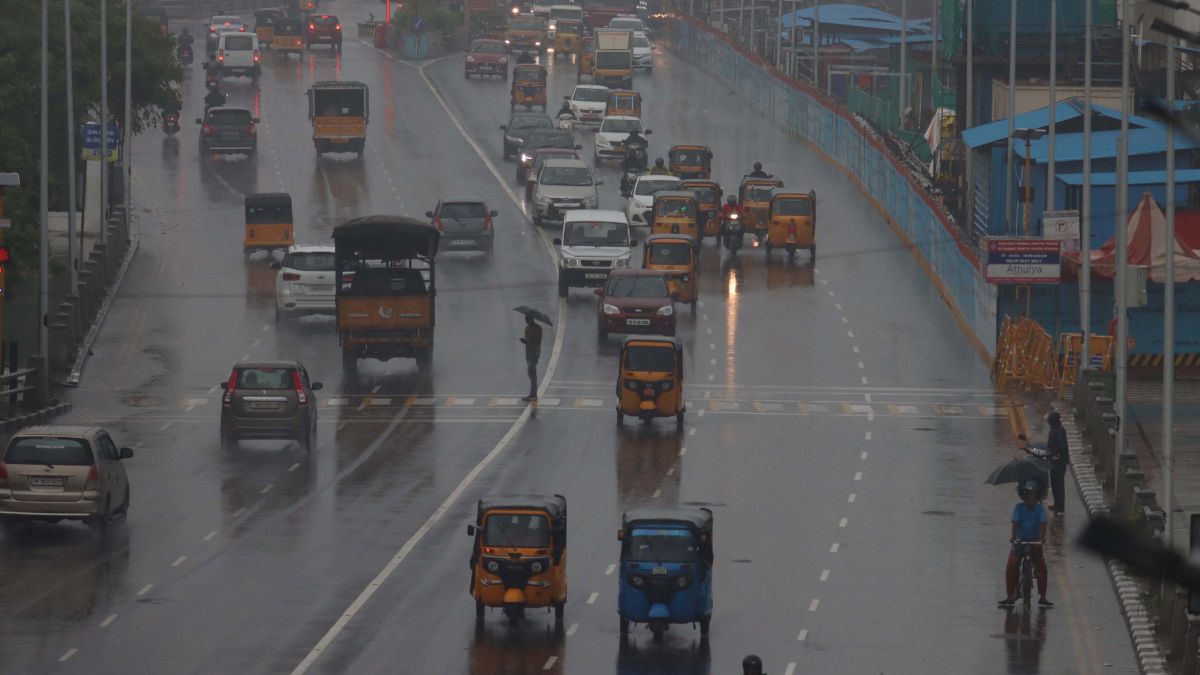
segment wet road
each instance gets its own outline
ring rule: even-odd
[[[263,119],[257,160],[202,161],[190,126],[175,140],[148,133],[135,143],[135,192],[142,243],[64,422],[103,424],[138,454],[130,463],[133,513],[107,542],[81,526],[33,526],[0,543],[0,671],[88,672],[121,662],[129,672],[289,672],[303,662],[312,672],[571,673],[729,673],[751,650],[765,657],[769,672],[1135,672],[1133,653],[1103,567],[1065,543],[1082,524],[1082,507],[1072,494],[1065,521],[1054,524],[1050,554],[1052,611],[997,611],[1013,492],[981,484],[989,469],[1011,457],[1011,424],[979,361],[919,268],[855,190],[795,142],[716,90],[702,72],[662,52],[652,76],[639,75],[654,157],[676,142],[713,145],[717,178],[730,186],[756,159],[791,185],[813,187],[819,197],[819,260],[790,263],[749,248],[732,264],[709,242],[701,259],[702,305],[679,323],[686,351],[688,424],[681,435],[669,424],[615,426],[612,411],[617,339],[597,343],[592,295],[577,289],[560,304],[548,239],[523,216],[496,128],[508,119],[506,83],[463,79],[459,54],[418,69],[348,38],[342,56],[319,49],[285,63],[268,53],[260,85],[230,80],[230,103],[252,106]],[[500,211],[495,257],[448,253],[439,259],[438,336],[431,375],[421,376],[411,361],[363,362],[356,377],[343,376],[331,321],[317,318],[276,326],[273,316],[274,273],[261,253],[244,260],[240,248],[243,195],[277,189],[293,194],[298,242],[322,243],[336,223],[365,213],[423,214],[441,194],[476,194]],[[462,533],[482,495],[533,491],[563,493],[570,499],[570,592],[564,636],[537,613],[514,629],[495,616],[477,633],[467,590],[469,541]],[[681,503],[711,505],[716,515],[715,613],[709,642],[688,626],[674,626],[660,646],[642,629],[622,648],[616,631],[616,531],[624,509]],[[301,359],[324,384],[318,445],[310,456],[293,446],[262,442],[224,452],[218,443],[218,382],[244,357]],[[316,79],[359,79],[372,87],[372,118],[365,158],[313,157],[303,93]],[[523,406],[519,304],[543,307],[557,319],[542,354],[552,372],[536,411]],[[570,92],[575,67],[552,66],[550,100]],[[199,115],[203,72],[192,69],[184,119]],[[615,166],[607,166],[601,206],[621,208]],[[348,27],[378,6],[342,1],[335,9]],[[591,133],[576,135],[590,156]]]

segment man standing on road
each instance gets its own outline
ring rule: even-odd
[[[1070,461],[1067,435],[1061,421],[1061,417],[1059,411],[1051,411],[1047,417],[1050,428],[1047,443],[1047,455],[1051,465],[1050,477],[1054,502],[1050,510],[1061,516],[1064,512],[1065,501],[1064,486],[1065,473]]]
[[[522,399],[528,402],[537,400],[537,366],[539,361],[542,336],[542,329],[536,322],[532,312],[526,315],[526,324],[523,337],[519,339],[525,346],[528,374],[530,381],[530,391],[528,396]]]

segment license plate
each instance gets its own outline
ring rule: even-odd
[[[483,71],[493,71],[497,68],[493,65],[487,64],[477,66],[477,69]]]
[[[584,278],[591,279],[603,279],[607,278],[608,274],[606,273],[587,273]]]
[[[647,326],[651,323],[649,319],[627,319],[627,325],[634,326]]]
[[[61,487],[65,485],[65,477],[30,477],[30,485],[36,487]]]
[[[334,291],[333,285],[329,284],[311,284],[306,286],[306,290],[311,293],[324,294],[332,294]]]
[[[240,132],[236,131],[225,131],[220,135],[224,138],[237,138],[241,136]]]
[[[653,575],[667,575],[669,570],[665,567],[655,567],[651,570]]]
[[[560,209],[578,208],[582,205],[578,202],[560,202],[553,205]]]
[[[472,245],[475,243],[473,240],[465,239],[457,239],[450,242],[454,245]]]
[[[251,409],[272,410],[278,410],[279,404],[274,402],[264,402],[258,401],[256,402],[250,402],[249,406]]]
[[[795,243],[797,239],[793,236],[788,236],[787,239],[787,243]]]

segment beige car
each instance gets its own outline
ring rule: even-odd
[[[133,457],[131,448],[118,448],[107,431],[97,427],[39,426],[22,430],[11,438],[0,462],[0,521],[8,528],[23,520],[41,520],[51,522],[63,520],[81,520],[104,532],[116,517],[126,515],[130,504],[129,482],[122,460]]]

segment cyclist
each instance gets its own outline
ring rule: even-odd
[[[1014,544],[1019,542],[1029,544],[1027,550],[1032,562],[1039,595],[1038,606],[1045,608],[1053,607],[1053,603],[1047,599],[1046,595],[1048,574],[1042,544],[1045,540],[1047,525],[1047,513],[1041,502],[1042,481],[1030,480],[1024,483],[1024,491],[1021,501],[1013,509],[1010,542]],[[1019,562],[1015,545],[1010,550],[1006,568],[1006,583],[1007,597],[999,602],[1001,608],[1013,608],[1018,597]]]

